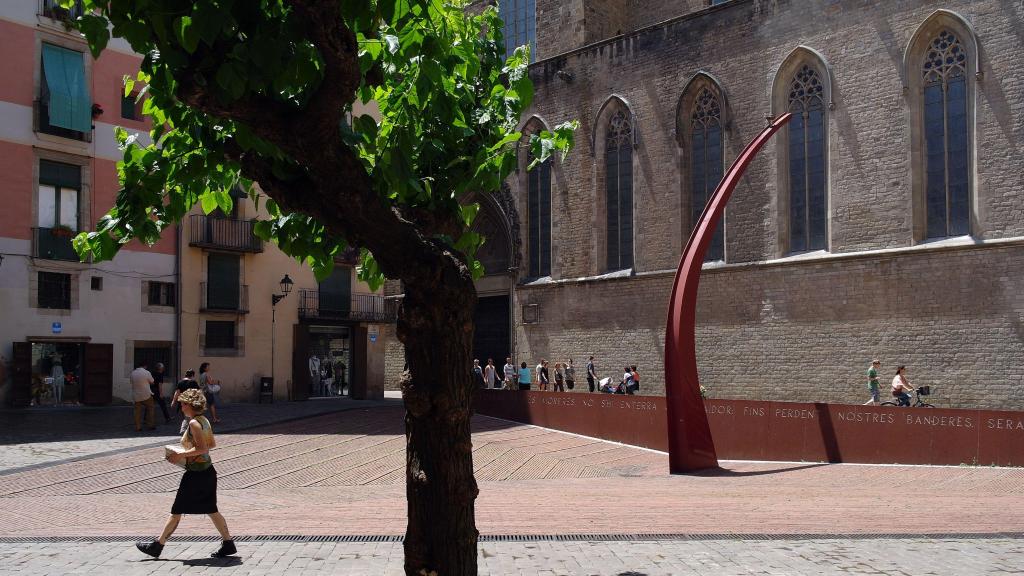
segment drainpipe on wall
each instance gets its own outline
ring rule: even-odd
[[[183,376],[182,363],[181,329],[182,313],[181,261],[182,225],[180,221],[175,228],[175,290],[176,294],[175,303],[175,326],[174,331],[176,374],[176,378],[180,380]]]
[[[511,336],[510,339],[510,352],[514,367],[516,364],[516,339],[515,316],[515,290],[517,275],[517,268],[509,268],[509,316]]]

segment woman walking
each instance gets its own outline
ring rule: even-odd
[[[210,362],[203,362],[200,366],[199,372],[200,372],[198,381],[199,385],[205,396],[212,418],[212,422],[219,423],[220,421],[217,415],[216,407],[217,401],[217,394],[221,390],[220,381],[212,377],[209,371]]]
[[[169,462],[176,464],[184,463],[185,472],[181,480],[169,517],[159,538],[149,543],[136,543],[137,548],[144,553],[153,557],[159,557],[167,540],[177,528],[182,514],[205,514],[209,516],[223,540],[220,548],[211,555],[218,558],[229,556],[238,552],[229,532],[225,518],[219,513],[217,506],[217,476],[209,452],[216,444],[211,424],[203,415],[206,408],[206,397],[200,390],[188,389],[177,397],[184,414],[189,420],[188,426],[181,439],[181,446],[187,450],[180,452],[168,452],[166,457]]]

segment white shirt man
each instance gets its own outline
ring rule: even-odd
[[[507,361],[503,368],[505,386],[507,389],[511,389],[516,377],[516,368],[511,362],[511,358],[507,358]]]
[[[142,417],[145,411],[147,430],[155,430],[155,406],[151,386],[154,382],[152,375],[144,366],[139,366],[130,375],[134,404],[134,416],[135,428],[137,432],[142,432]]]
[[[150,386],[154,381],[152,374],[144,367],[140,366],[131,372],[130,377],[133,394],[133,400],[136,402],[143,402],[147,399],[152,398],[152,392]]]

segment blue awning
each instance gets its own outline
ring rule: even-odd
[[[82,132],[90,132],[92,128],[91,113],[92,104],[88,88],[85,81],[83,53],[44,43],[42,44],[43,68],[48,94],[45,102],[48,106],[49,123],[54,126]]]

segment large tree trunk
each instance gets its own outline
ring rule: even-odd
[[[477,574],[477,533],[474,515],[474,505],[478,490],[473,473],[470,421],[475,386],[471,377],[471,353],[476,293],[467,269],[459,267],[458,280],[442,275],[443,287],[407,285],[398,325],[398,335],[405,345],[409,367],[402,384],[406,408],[408,525],[404,545],[406,575],[426,574],[472,576]]]

